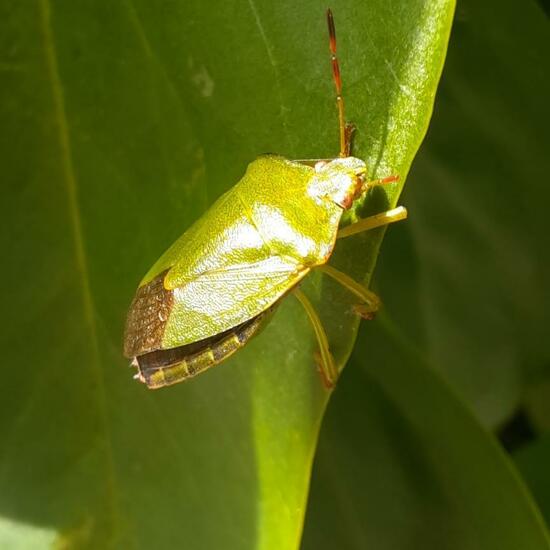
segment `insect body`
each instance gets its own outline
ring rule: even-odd
[[[362,160],[349,156],[351,129],[345,125],[333,20],[329,10],[328,14],[333,70],[337,90],[340,125],[340,158],[310,162],[291,161],[276,155],[261,156],[250,164],[243,178],[225,194],[162,255],[142,280],[128,314],[124,351],[138,369],[137,377],[151,388],[162,387],[188,378],[222,361],[241,347],[263,326],[278,303],[288,292],[293,292],[304,306],[318,337],[320,370],[327,386],[333,386],[338,374],[328,348],[326,335],[312,305],[296,285],[314,268],[322,269],[359,297],[357,312],[368,318],[378,307],[378,298],[357,282],[327,264],[338,236],[341,216],[369,186],[396,181],[396,176],[370,182],[366,180],[367,168]],[[384,214],[365,219],[345,229],[347,235],[405,218],[406,210],[399,208]]]

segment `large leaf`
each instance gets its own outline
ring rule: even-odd
[[[461,403],[435,370],[425,363],[414,342],[407,339],[388,318],[383,318],[360,334],[360,341],[328,410],[320,440],[302,549],[340,549],[475,550],[549,550],[550,539],[540,515],[510,462],[493,438],[482,429],[472,413]]]
[[[393,231],[377,271],[378,285],[387,309],[405,334],[416,340],[423,351],[464,396],[487,426],[497,426],[508,418],[521,401],[525,381],[550,376],[550,352],[547,342],[550,313],[550,250],[548,244],[550,217],[545,213],[550,197],[548,178],[550,167],[548,121],[550,117],[550,47],[548,18],[534,2],[525,2],[519,15],[517,2],[463,0],[457,8],[457,16],[432,124],[425,143],[414,165],[403,201],[409,208],[410,220]]]
[[[259,153],[275,151],[293,158],[324,157],[336,154],[336,116],[328,65],[324,7],[317,3],[224,2],[214,7],[200,2],[13,2],[2,1],[1,117],[4,184],[2,188],[7,231],[2,232],[4,309],[1,334],[4,364],[0,410],[2,445],[0,476],[0,546],[43,547],[55,541],[61,547],[126,548],[296,548],[299,541],[316,438],[327,397],[311,361],[315,345],[310,326],[293,298],[286,300],[264,333],[233,359],[190,383],[153,393],[131,380],[131,372],[121,354],[122,326],[135,286],[152,261],[218,196],[241,176],[248,162]],[[453,9],[452,0],[341,2],[335,8],[349,116],[358,126],[356,155],[367,159],[374,175],[405,174],[426,130],[443,61]],[[352,347],[356,322],[342,293],[317,279],[307,289],[322,309],[336,356],[342,364]],[[335,261],[361,279],[372,271],[382,232],[344,242]],[[366,212],[396,204],[399,185],[371,195]]]
[[[548,22],[534,2],[523,5],[520,13],[515,2],[482,2],[463,0],[459,4],[431,128],[411,173],[404,198],[411,219],[389,231],[375,276],[385,302],[383,318],[367,325],[328,410],[320,440],[304,540],[304,548],[449,549],[544,549],[550,547],[542,520],[513,467],[490,435],[483,432],[456,394],[440,379],[442,374],[475,411],[477,419],[492,427],[504,421],[519,403],[525,381],[529,382],[530,413],[538,430],[549,430],[548,335],[550,305],[548,287],[550,218],[544,213],[550,195],[546,177],[550,168],[548,123],[550,90]],[[550,517],[549,436],[516,453],[516,460],[546,518]]]

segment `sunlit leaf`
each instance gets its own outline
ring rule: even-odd
[[[96,548],[293,549],[299,542],[317,434],[327,397],[313,365],[314,341],[311,328],[292,296],[281,306],[270,326],[238,356],[189,383],[152,393],[137,383],[120,352],[124,318],[137,282],[160,253],[226,189],[239,179],[251,159],[263,152],[277,152],[292,158],[325,157],[337,154],[337,126],[323,3],[229,2],[214,6],[193,2],[3,2],[0,35],[2,45],[0,103],[5,217],[1,243],[4,252],[2,345],[4,362],[0,422],[2,437],[0,471],[1,546],[43,547],[52,538],[59,547]],[[367,159],[373,175],[406,174],[427,127],[444,56],[453,10],[452,0],[415,0],[407,3],[379,0],[365,3],[351,1],[334,4],[349,118],[358,125],[355,155]],[[342,365],[353,344],[356,321],[341,293],[318,279],[306,289],[322,306],[334,351]],[[372,271],[382,232],[345,242],[335,261],[362,279]],[[398,185],[369,197],[365,213],[397,202]]]

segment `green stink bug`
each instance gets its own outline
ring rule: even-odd
[[[341,216],[369,187],[398,180],[397,175],[369,182],[366,178],[367,168],[363,161],[350,155],[353,126],[345,122],[342,87],[336,49],[336,37],[332,12],[327,10],[332,68],[338,111],[340,143],[339,157],[332,159],[293,161],[274,155],[263,155],[250,163],[243,178],[228,191],[163,254],[141,281],[129,311],[125,330],[124,353],[138,369],[136,377],[150,388],[158,388],[185,380],[221,362],[247,343],[268,320],[272,311],[286,294],[293,293],[303,306],[313,326],[319,345],[318,361],[323,382],[331,388],[339,375],[330,352],[327,337],[316,311],[297,284],[313,269],[319,269],[340,283],[358,298],[357,314],[371,318],[380,304],[377,296],[360,284],[328,264],[337,239],[406,218],[406,210],[401,207],[372,216],[339,230]]]

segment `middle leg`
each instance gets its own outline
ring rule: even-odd
[[[363,318],[368,320],[372,319],[380,307],[381,303],[380,298],[374,293],[342,271],[338,270],[332,266],[325,264],[316,268],[328,275],[353,294],[359,298],[360,302],[354,305],[353,311]]]

